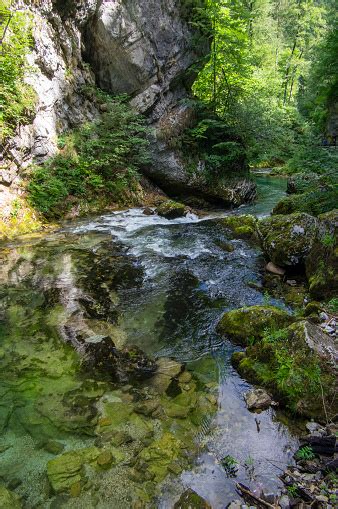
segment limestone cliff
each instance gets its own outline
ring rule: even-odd
[[[28,59],[33,70],[27,78],[37,94],[36,114],[30,125],[20,126],[15,137],[9,142],[5,150],[5,159],[11,161],[2,171],[0,184],[14,188],[20,181],[20,172],[34,160],[39,163],[56,153],[57,134],[101,114],[87,87],[95,83],[103,89],[114,94],[125,93],[130,94],[132,105],[147,116],[154,127],[154,134],[152,142],[153,163],[145,172],[157,182],[175,191],[199,192],[210,197],[220,195],[226,202],[238,204],[252,197],[253,185],[242,179],[245,172],[241,167],[238,177],[231,187],[231,192],[208,190],[202,178],[188,174],[180,154],[169,148],[165,140],[158,138],[159,127],[165,118],[166,125],[175,132],[189,114],[189,109],[179,102],[189,94],[192,75],[186,72],[208,48],[207,42],[202,39],[197,46],[190,24],[182,17],[181,0],[41,0],[30,4],[29,8],[33,14],[34,26],[34,48]]]

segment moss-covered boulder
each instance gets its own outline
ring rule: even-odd
[[[14,493],[10,491],[3,486],[0,486],[0,508],[3,509],[21,509],[22,505],[18,496]]]
[[[258,232],[264,252],[275,264],[284,267],[296,266],[303,263],[314,245],[317,236],[318,228],[318,222],[316,218],[305,213],[296,213],[289,215],[278,215],[266,218],[259,221],[257,227]]]
[[[335,383],[336,376],[334,364],[335,348],[333,340],[317,326],[307,321],[299,321],[286,328],[265,333],[260,341],[246,349],[246,352],[236,352],[232,358],[232,362],[242,376],[252,382],[261,384],[269,388],[280,402],[297,414],[318,419],[325,418],[325,412],[331,417],[337,413],[337,403],[334,403]]]
[[[99,457],[100,453],[99,449],[93,447],[91,448],[87,448],[74,451],[70,451],[63,454],[48,462],[47,467],[47,472],[48,478],[53,489],[56,493],[69,490],[74,484],[79,483],[84,480],[85,474],[83,466],[87,463],[92,463]]]
[[[220,224],[230,230],[233,236],[240,238],[249,239],[255,236],[257,219],[254,216],[246,214],[248,215],[230,215],[220,220]]]
[[[264,336],[264,331],[268,328],[281,328],[293,322],[294,318],[286,312],[273,306],[249,306],[227,312],[223,315],[217,326],[217,330],[220,334],[228,336],[234,341],[243,344],[248,344],[252,339],[256,340]]]
[[[169,200],[164,202],[156,208],[156,213],[160,216],[164,217],[168,219],[174,219],[185,216],[188,212],[188,208],[183,204],[172,200]]]
[[[337,240],[338,218],[338,210],[334,210],[325,214],[319,216],[319,227],[316,240],[311,250],[306,258],[305,267],[311,296],[316,299],[327,299],[333,297],[337,294],[338,286],[338,251]]]

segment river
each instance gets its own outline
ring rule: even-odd
[[[213,509],[222,509],[237,496],[235,482],[240,481],[257,491],[276,492],[280,483],[278,476],[292,458],[298,442],[284,416],[272,409],[257,414],[247,411],[243,395],[250,387],[231,366],[230,357],[236,347],[216,334],[215,326],[224,310],[262,303],[265,297],[253,283],[260,283],[263,261],[258,249],[241,239],[224,239],[224,230],[219,228],[218,219],[229,213],[251,213],[260,217],[269,214],[274,205],[285,193],[286,182],[282,179],[257,176],[258,201],[232,212],[217,210],[202,218],[190,214],[185,218],[169,221],[156,215],[146,216],[141,209],[130,209],[72,223],[53,233],[29,235],[0,246],[1,269],[0,350],[1,373],[0,378],[0,478],[3,483],[18,494],[27,508],[103,508],[154,507],[170,509],[184,490],[190,487],[207,500]],[[150,382],[111,381],[103,374],[84,368],[83,345],[89,337],[92,343],[107,336],[111,337],[118,348],[136,344],[149,356],[159,359],[172,359],[185,366],[185,381],[181,373],[179,392],[185,394],[187,409],[182,416],[177,415],[178,392],[156,395]],[[86,450],[90,447],[111,450],[115,460],[110,468],[101,469],[89,461],[74,476],[73,489],[51,491],[47,476],[47,463],[67,451]],[[165,412],[135,413],[137,402],[154,399]],[[135,479],[135,462],[140,471],[140,458],[146,462],[148,477]],[[116,434],[127,430],[131,440],[110,446]],[[161,441],[164,431],[176,440],[169,453]],[[230,253],[221,248],[220,241],[228,240],[235,248]],[[119,422],[110,413],[115,408],[120,418]],[[224,457],[233,468],[224,469]],[[157,446],[160,458],[153,456]],[[272,299],[277,306],[285,305]]]

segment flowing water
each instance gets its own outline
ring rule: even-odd
[[[140,209],[130,209],[71,224],[52,234],[26,236],[1,247],[0,373],[0,481],[22,498],[24,507],[112,508],[145,507],[171,508],[184,490],[191,487],[208,501],[214,509],[223,508],[237,496],[235,483],[239,480],[256,491],[275,492],[280,484],[277,476],[291,460],[298,440],[273,408],[256,415],[246,409],[243,395],[250,387],[231,366],[230,357],[236,347],[216,334],[215,326],[224,310],[262,303],[264,296],[251,282],[260,283],[263,261],[259,249],[232,237],[222,226],[221,217],[231,212],[217,211],[202,219],[192,214],[185,218],[169,221],[156,215],[145,216]],[[129,377],[113,379],[88,363],[88,345],[98,344],[109,335],[119,349],[135,344],[148,356],[160,359],[160,383],[152,377],[142,380]],[[259,197],[255,204],[242,207],[233,213],[250,213],[266,216],[285,191],[285,180],[258,176]],[[115,458],[109,468],[96,457],[106,450]],[[231,242],[235,250],[228,252],[221,248],[221,240]],[[62,458],[55,471],[48,465],[55,458]],[[138,408],[145,402],[153,406],[150,412]],[[172,379],[166,378],[168,371],[177,369]],[[77,459],[70,467],[65,458]],[[170,381],[163,390],[163,380]],[[227,457],[226,469],[221,460]]]

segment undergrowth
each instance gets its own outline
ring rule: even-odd
[[[143,118],[132,110],[124,97],[113,98],[108,95],[98,91],[98,100],[105,105],[106,111],[101,114],[100,118],[93,122],[87,123],[76,129],[66,133],[59,138],[59,144],[60,152],[41,166],[36,166],[32,168],[27,187],[29,203],[47,218],[60,217],[73,206],[83,200],[89,202],[100,198],[108,203],[122,203],[126,200],[129,193],[137,190],[139,174],[138,170],[149,161],[147,134],[147,129]]]

